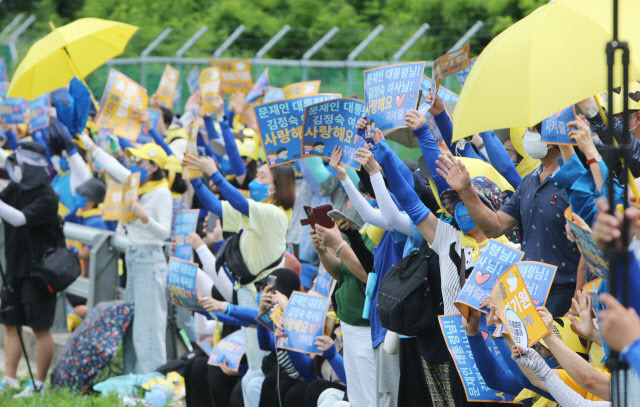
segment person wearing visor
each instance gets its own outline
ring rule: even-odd
[[[117,160],[95,144],[89,136],[81,134],[80,139],[93,159],[102,166],[109,176],[121,184],[134,172],[140,172],[140,187],[138,191],[138,200],[131,205],[131,211],[137,219],[118,228],[124,227],[131,242],[136,244],[129,247],[125,253],[125,259],[127,270],[126,299],[135,303],[136,311],[133,322],[133,328],[127,332],[124,348],[124,366],[126,372],[147,373],[166,363],[166,337],[167,303],[166,286],[167,260],[164,253],[163,244],[170,236],[172,215],[173,199],[163,168],[166,164],[167,155],[159,146],[153,143],[146,144],[139,148],[127,148],[125,152],[133,164],[130,169],[125,168]]]
[[[18,331],[24,325],[32,328],[36,338],[37,350],[37,370],[34,383],[28,383],[22,392],[16,395],[21,397],[31,395],[37,390],[42,389],[53,354],[54,346],[50,329],[53,324],[56,296],[30,280],[30,274],[38,259],[49,249],[57,246],[64,238],[59,227],[58,208],[58,197],[48,181],[47,164],[44,147],[36,142],[25,142],[20,144],[7,160],[6,168],[11,180],[10,184],[0,192],[0,213],[4,226],[6,269],[5,267],[6,284],[0,293],[0,322],[6,327],[4,377],[0,383],[0,391],[10,388],[17,388],[19,383],[16,378],[18,363],[22,354]]]

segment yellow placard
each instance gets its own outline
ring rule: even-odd
[[[537,342],[549,332],[537,311],[522,277],[516,265],[513,265],[495,281],[493,292],[493,297],[500,312],[500,319],[512,337],[514,342],[524,348],[528,348]]]
[[[273,322],[275,326],[282,325],[283,319],[283,310],[278,306],[272,311],[271,311],[269,315]]]
[[[180,75],[180,71],[167,64],[162,76],[156,92],[160,106],[162,106],[173,109],[173,102],[175,93],[178,86]]]
[[[137,219],[133,214],[131,210],[131,204],[138,200],[138,191],[140,184],[140,172],[134,172],[127,178],[124,184],[123,193],[123,200],[122,204],[123,208],[122,223],[124,224],[128,223]]]
[[[284,86],[283,89],[286,99],[295,98],[305,96],[313,95],[319,93],[321,82],[320,80],[315,80],[313,81],[297,82]]]
[[[215,97],[219,95],[220,79],[219,69],[216,67],[212,67],[201,70],[199,80],[200,90],[202,101],[202,108],[205,115],[208,115],[214,112],[213,101]]]
[[[187,148],[185,154],[197,157],[199,154],[197,144],[198,125],[193,124],[190,132],[187,144]],[[184,170],[187,179],[193,179],[202,177],[202,171],[192,169],[187,166]]]
[[[249,59],[236,59],[238,60],[222,61],[211,60],[212,66],[216,66],[219,68],[221,77],[221,87],[225,94],[231,94],[236,92],[240,92],[247,94],[251,89],[253,85],[253,81],[250,68]]]
[[[101,103],[100,110],[95,121],[96,127],[111,128],[116,135],[135,141],[140,133],[142,123],[131,116],[134,108],[146,110],[148,106],[148,96],[145,88],[123,74],[112,68],[109,75]]]
[[[107,177],[105,199],[104,198],[102,219],[106,221],[119,221],[122,216],[123,185],[123,184],[116,182],[110,178]]]

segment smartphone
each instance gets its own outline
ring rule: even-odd
[[[217,221],[219,218],[219,216],[212,212],[209,212],[206,226],[205,230],[209,232],[213,232],[216,226]]]
[[[351,229],[358,230],[363,226],[361,225],[360,225],[356,222],[352,220],[342,213],[340,211],[333,209],[326,214],[333,219],[335,221],[336,221],[344,219],[350,222],[351,224]]]
[[[270,292],[272,293],[275,291],[275,287],[277,283],[277,276],[269,275],[267,279],[267,285],[272,287]]]

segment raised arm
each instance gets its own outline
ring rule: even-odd
[[[320,261],[329,274],[337,281],[340,281],[340,274],[339,269],[341,262],[339,258],[335,256],[335,253],[331,253],[327,247],[323,244],[321,242],[315,230],[311,229],[309,232],[311,236],[311,241],[319,257]]]
[[[84,133],[80,133],[78,136],[84,145],[86,151],[90,153],[93,160],[94,160],[100,164],[111,178],[120,183],[124,183],[128,176],[131,175],[131,171],[122,165],[117,159],[110,155],[99,147],[96,146],[91,137]]]
[[[62,126],[62,135],[65,145],[65,149],[70,158],[68,159],[70,170],[70,185],[71,193],[75,195],[76,188],[83,183],[91,178],[92,174],[87,167],[85,162],[78,152],[70,134],[65,126]]]
[[[493,130],[480,133],[482,139],[486,149],[490,163],[512,186],[515,190],[520,184],[523,178],[518,174],[517,170],[504,146]]]
[[[337,225],[330,229],[325,228],[320,225],[316,225],[316,233],[321,245],[331,250],[328,252],[336,257],[344,263],[351,273],[364,283],[367,283],[367,273],[351,248],[343,239]]]
[[[216,261],[215,257],[198,234],[194,232],[188,235],[187,242],[192,246],[201,262],[203,271],[210,277],[213,283],[225,300],[230,302],[233,301],[233,284],[225,272],[221,272],[217,270],[215,265]]]

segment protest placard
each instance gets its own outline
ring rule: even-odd
[[[4,82],[8,82],[7,72],[6,67],[6,63],[4,57],[0,57],[0,83]]]
[[[577,143],[568,138],[569,132],[574,128],[568,126],[568,123],[577,120],[574,104],[560,111],[555,113],[542,121],[542,126],[541,141],[550,144],[557,144],[576,145]]]
[[[435,121],[429,110],[433,104],[422,103],[421,99],[418,110],[427,120],[431,132],[438,141],[442,140],[442,136],[439,130],[435,124]],[[459,95],[441,85],[438,89],[437,94],[446,106],[447,103],[454,103],[458,101]],[[423,75],[421,82],[421,89],[423,96],[430,93],[430,88],[435,85],[430,77]]]
[[[27,112],[28,108],[28,102],[26,99],[18,98],[8,98],[7,95],[9,84],[8,82],[0,82],[0,114],[5,124],[20,124],[24,123],[24,116]]]
[[[470,44],[468,41],[465,45],[458,49],[450,51],[445,54],[434,61],[432,69],[431,94],[432,100],[428,108],[432,105],[435,100],[435,95],[437,94],[441,81],[446,77],[456,73],[470,66]]]
[[[404,117],[407,111],[416,109],[422,76],[424,70],[425,62],[416,62],[403,64],[390,65],[364,71],[365,92],[365,101],[367,113],[367,117],[373,128],[378,128],[384,132],[404,126]]]
[[[158,100],[160,106],[172,109],[174,105],[174,97],[179,83],[180,71],[167,64],[165,67],[163,74],[161,78],[156,92]]]
[[[446,344],[455,364],[457,370],[463,384],[468,401],[477,402],[490,402],[497,401],[509,403],[514,401],[511,395],[491,389],[486,384],[476,364],[468,339],[466,332],[462,324],[462,315],[457,314],[453,315],[438,316],[441,329],[443,333]],[[490,334],[490,330],[486,325],[483,317],[479,323],[479,329],[483,336],[486,345],[497,361],[505,370],[509,370],[502,357]]]
[[[284,337],[278,338],[277,347],[305,353],[321,355],[322,353],[314,344],[316,337],[323,335],[325,319],[330,300],[326,298],[295,291],[292,294],[283,315]]]
[[[273,333],[275,330],[275,324],[281,324],[282,320],[283,312],[279,305],[275,307],[267,310],[263,313],[258,315],[255,319],[258,323],[266,328]]]
[[[187,236],[191,233],[196,231],[197,224],[198,222],[199,210],[195,209],[196,210],[184,210],[178,211],[175,220],[175,257],[179,258],[183,260],[192,261],[193,259],[192,247],[186,240]]]
[[[175,111],[181,106],[182,106],[182,85],[179,81],[176,88],[176,90],[174,93],[173,102],[173,106],[172,110]]]
[[[604,254],[595,241],[590,228],[578,215],[572,213],[572,209],[570,205],[565,211],[565,218],[572,232],[577,239],[577,245],[580,252],[585,260],[586,264],[587,270],[605,280],[609,280],[609,262],[604,258]]]
[[[122,223],[125,224],[138,219],[131,211],[131,204],[138,200],[138,191],[140,183],[140,172],[133,172],[127,178],[124,184],[123,191],[123,199],[122,206],[123,210]]]
[[[142,123],[132,116],[133,109],[147,109],[148,105],[148,96],[145,88],[144,88],[125,75],[113,69],[111,69],[95,122],[97,127],[111,128],[116,135],[135,141],[139,135]]]
[[[312,81],[308,81],[292,83],[283,87],[284,94],[287,99],[295,98],[305,96],[313,95],[319,93],[321,82],[320,80],[316,80]]]
[[[551,285],[555,276],[557,266],[547,264],[533,261],[522,261],[515,264],[523,279],[531,297],[535,307],[544,306],[550,290]]]
[[[524,348],[530,347],[537,342],[547,334],[548,330],[538,313],[517,266],[514,265],[496,279],[493,292],[493,297],[498,308],[500,319],[512,337],[514,342]]]
[[[315,292],[325,297],[329,298],[333,290],[334,284],[335,286],[335,281],[329,273],[324,266],[320,265],[317,273],[315,285]]]
[[[147,110],[151,123],[152,128],[158,132],[158,126],[160,118],[162,113],[159,109],[149,108]],[[146,129],[146,125],[142,124],[141,131],[137,138],[137,143],[142,144],[153,143],[155,142],[153,138],[149,133],[150,129]]]
[[[98,128],[98,136],[96,141],[96,145],[106,151],[110,151],[110,147],[111,141],[112,130],[107,128]]]
[[[29,128],[29,132],[32,133],[38,130],[46,128],[49,126],[49,117],[50,97],[49,92],[43,95],[30,101],[28,105],[28,115],[27,113]]]
[[[461,290],[454,303],[461,313],[466,317],[469,315],[469,307],[474,309],[481,310],[480,303],[487,297],[491,296],[495,281],[499,277],[510,267],[515,263],[521,260],[524,255],[523,252],[493,239],[492,238],[485,248],[478,261],[471,275]],[[489,312],[485,308],[482,312]]]
[[[199,90],[200,86],[200,71],[198,67],[194,66],[187,75],[186,80],[189,90],[190,94],[192,94],[198,90]]]
[[[196,289],[196,278],[198,267],[196,263],[180,259],[172,256],[169,261],[167,275],[166,279],[167,289],[172,296],[177,299],[181,306],[187,309],[199,311],[203,310],[198,301],[198,297]]]
[[[341,94],[319,94],[315,95],[266,103],[254,107],[256,122],[260,131],[263,146],[268,166],[278,165],[302,159],[302,131],[304,111],[307,106],[328,100],[340,98]]]
[[[212,66],[216,66],[220,69],[221,82],[220,86],[225,94],[231,94],[236,92],[240,92],[246,94],[251,90],[253,83],[249,61],[247,58],[241,59],[225,61],[220,61],[212,60],[211,62]]]
[[[191,127],[187,141],[187,148],[184,155],[190,155],[195,157],[199,156],[197,142],[198,126],[194,121],[191,126]],[[188,179],[202,178],[202,171],[194,169],[188,166],[184,168],[184,178]]]
[[[107,176],[105,197],[103,205],[102,219],[106,221],[118,221],[122,218],[123,206],[123,184],[119,183]]]
[[[220,75],[218,67],[211,67],[202,70],[200,74],[199,81],[200,90],[202,101],[202,108],[205,115],[209,115],[215,112],[215,109],[213,105],[214,98],[219,95],[220,83]]]
[[[301,153],[303,158],[314,155],[330,158],[335,146],[342,146],[343,152],[341,162],[347,166],[359,170],[361,166],[354,160],[356,149],[364,147],[365,141],[356,133],[355,126],[365,110],[364,102],[355,99],[341,98],[326,101],[306,107],[304,114],[303,125],[302,149]]]
[[[203,341],[197,341],[196,343],[208,357],[210,357],[213,351],[213,346]]]
[[[455,73],[457,79],[460,85],[460,86],[464,86],[465,83],[470,72],[477,60],[477,57],[473,57],[475,58],[470,59],[468,67],[461,70]]]
[[[227,366],[232,370],[238,372],[242,358],[246,350],[244,343],[243,334],[241,330],[238,330],[220,340],[213,349],[208,362],[209,365],[218,366],[222,366],[226,360]]]
[[[275,88],[269,86],[265,88],[265,94],[262,101],[264,103],[268,103],[270,102],[282,100],[286,98],[283,90],[279,88]]]
[[[245,98],[245,103],[252,103],[263,96],[263,93],[269,85],[268,67],[265,69],[258,79],[253,85],[251,89]]]

